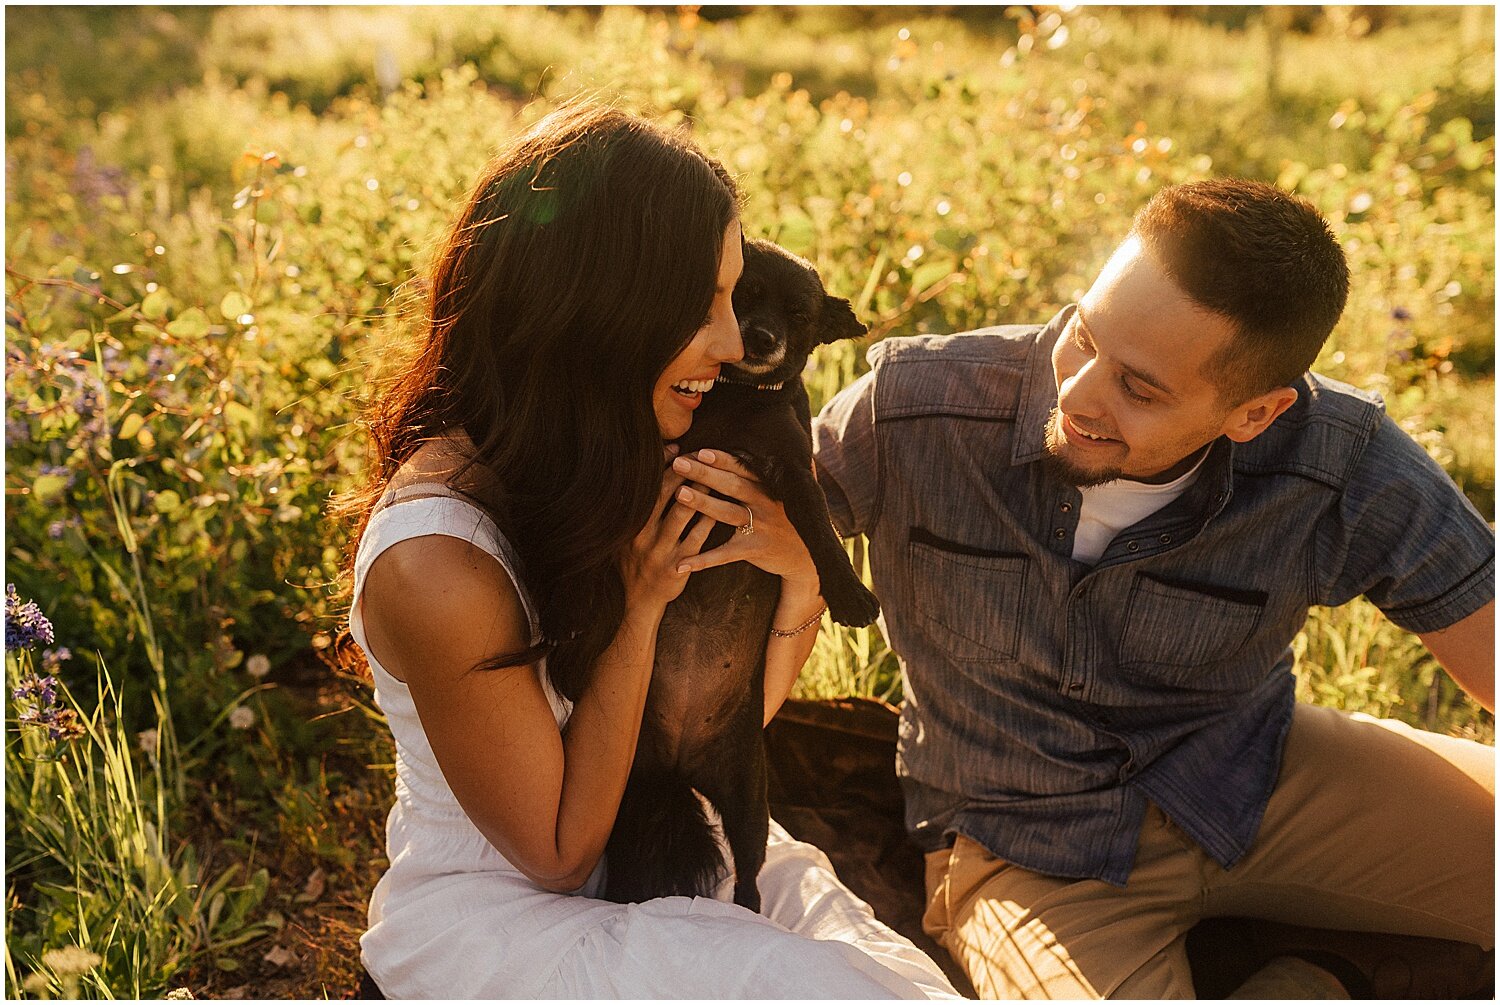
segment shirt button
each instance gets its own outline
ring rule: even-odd
[[[1160,543],[1164,545],[1169,545],[1173,539],[1170,534],[1162,534],[1159,538]]]
[[[1076,681],[1067,685],[1068,690],[1074,692],[1081,691],[1084,683]]]
[[[1066,530],[1062,528],[1056,528],[1054,531],[1054,537],[1058,540],[1063,540],[1067,534]]]
[[[1137,541],[1130,541],[1127,545],[1127,550],[1133,553],[1138,551],[1140,546]]]
[[[1064,501],[1060,504],[1059,508],[1061,512],[1066,513],[1070,512],[1072,508],[1072,503]]]

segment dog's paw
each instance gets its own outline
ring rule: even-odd
[[[862,627],[870,624],[878,617],[880,610],[879,602],[873,593],[851,574],[847,579],[841,576],[839,581],[832,584],[824,584],[823,594],[833,621],[848,627]]]

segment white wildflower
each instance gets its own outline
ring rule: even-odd
[[[240,730],[246,730],[252,727],[257,719],[254,710],[246,706],[241,705],[234,708],[229,715],[229,724],[234,728]]]
[[[149,756],[155,756],[158,750],[159,731],[153,728],[142,731],[137,734],[139,749]]]
[[[271,667],[269,658],[263,654],[256,654],[249,657],[245,665],[246,672],[252,677],[257,679],[265,677],[270,671]]]

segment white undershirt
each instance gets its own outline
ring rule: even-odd
[[[1193,468],[1175,480],[1162,484],[1151,484],[1123,479],[1081,489],[1082,499],[1072,555],[1075,560],[1095,564],[1118,533],[1167,505],[1180,496],[1194,483],[1207,454]]]

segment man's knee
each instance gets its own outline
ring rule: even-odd
[[[1103,996],[1085,976],[1066,948],[1040,918],[1031,917],[1005,898],[980,895],[973,900],[964,916],[956,920],[949,934],[949,950],[969,975],[978,995],[987,999],[1096,999]]]
[[[1151,910],[1139,885],[1129,893],[1099,881],[1048,877],[999,860],[970,840],[961,837],[952,851],[928,856],[926,931],[963,967],[981,998],[1095,999],[1124,993],[1132,997],[1184,997],[1192,995],[1191,977],[1181,939],[1186,922],[1171,911]]]

